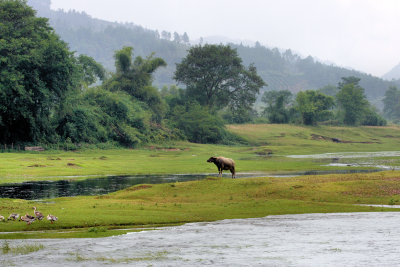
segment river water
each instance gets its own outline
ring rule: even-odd
[[[225,220],[213,222],[187,224],[176,227],[166,227],[158,230],[138,232],[119,236],[95,239],[8,240],[10,247],[29,244],[42,244],[44,248],[36,252],[24,255],[0,254],[0,266],[45,266],[50,264],[54,266],[96,266],[100,265],[119,266],[281,266],[398,266],[400,257],[400,213],[393,212],[369,213],[308,214],[269,216],[262,218]]]
[[[134,185],[143,184],[154,184],[190,181],[203,179],[211,175],[215,176],[218,174],[177,174],[155,175],[141,175],[119,176],[111,176],[78,180],[73,179],[54,181],[33,181],[21,183],[0,184],[0,198],[13,198],[31,200],[36,200],[63,197],[67,197],[85,195],[99,195],[106,194],[127,188]],[[313,175],[339,173],[354,173],[379,171],[380,169],[366,169],[362,170],[342,170],[320,171],[289,172],[275,173],[237,173],[236,178],[262,177],[292,177],[302,175]],[[224,174],[223,177],[231,177],[231,174]]]

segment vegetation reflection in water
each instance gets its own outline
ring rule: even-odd
[[[13,198],[31,200],[35,200],[62,197],[66,197],[86,195],[100,195],[110,193],[135,185],[142,184],[155,184],[173,182],[180,182],[204,179],[211,174],[173,174],[169,175],[144,175],[122,176],[112,176],[97,178],[93,178],[82,180],[39,181],[20,183],[5,184],[0,187],[0,198]],[[370,172],[381,171],[376,169],[371,170],[343,170],[321,171],[292,172],[280,173],[244,173],[236,175],[238,178],[259,177],[290,177],[302,175],[316,175],[338,173],[351,173]],[[224,174],[224,178],[230,176],[229,174]]]

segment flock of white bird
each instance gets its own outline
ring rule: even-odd
[[[34,216],[29,215],[27,214],[20,216],[21,215],[17,213],[13,213],[6,219],[9,220],[13,220],[13,221],[17,220],[26,222],[28,225],[37,220],[41,221],[44,217],[44,215],[34,207],[33,206],[34,212]],[[52,224],[55,220],[56,222],[58,219],[56,216],[48,214],[46,218],[47,218],[48,222],[49,220]],[[0,221],[5,221],[5,217],[1,215],[0,216]]]

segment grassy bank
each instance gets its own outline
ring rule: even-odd
[[[267,125],[229,125],[229,130],[248,140],[249,145],[244,146],[205,145],[181,142],[144,147],[137,149],[81,150],[73,152],[57,151],[9,153],[0,153],[0,183],[13,182],[21,182],[31,180],[49,180],[66,179],[62,176],[114,175],[137,174],[196,173],[216,173],[215,165],[205,163],[211,155],[222,155],[236,160],[238,172],[255,171],[271,172],[278,171],[324,170],[332,168],[324,166],[323,160],[299,159],[287,158],[286,155],[297,154],[308,154],[334,152],[359,151],[384,151],[397,150],[400,146],[400,127],[330,127],[326,126],[314,127],[287,125]],[[388,159],[394,164],[399,160],[396,159]],[[342,142],[333,142],[332,138],[338,139]]]
[[[34,205],[45,214],[56,214],[60,220],[52,224],[46,221],[37,221],[29,225],[23,222],[0,222],[0,231],[4,232],[25,231],[37,231],[33,233],[0,234],[0,238],[75,237],[87,237],[104,236],[123,233],[127,231],[114,232],[110,229],[118,228],[147,227],[234,218],[248,218],[279,214],[317,213],[336,212],[379,211],[389,209],[358,206],[353,204],[398,204],[400,200],[400,172],[392,171],[370,174],[360,174],[317,176],[309,176],[286,179],[278,178],[257,178],[239,179],[217,178],[210,177],[201,181],[184,182],[165,184],[136,186],[103,196],[62,198],[54,199],[41,202],[6,199],[2,200],[0,214],[7,215],[13,212],[32,214],[32,206]]]

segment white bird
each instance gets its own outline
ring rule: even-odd
[[[24,216],[22,216],[21,215],[20,220],[25,221],[28,225],[31,224],[34,220],[35,222],[35,217],[31,216],[27,214]]]
[[[50,215],[47,215],[47,220],[48,220],[52,223],[55,221],[59,220],[58,219],[56,216],[52,215],[48,214]]]
[[[42,213],[36,210],[36,207],[33,207],[34,211],[34,213],[36,217],[38,220],[42,220],[44,217]]]
[[[14,213],[10,214],[10,216],[8,218],[8,220],[12,220],[10,219],[15,220],[19,219],[20,215],[16,213]]]
[[[1,215],[0,216],[0,221],[5,221],[5,217]]]

